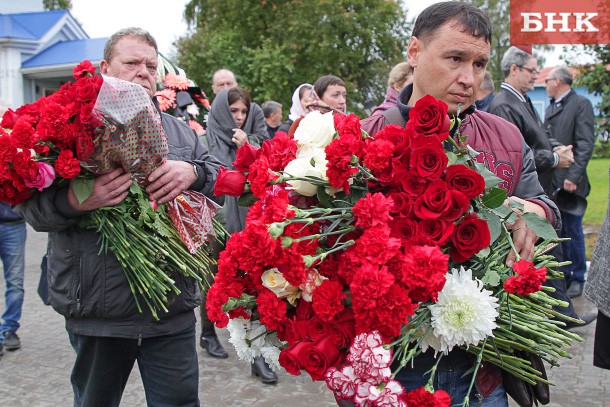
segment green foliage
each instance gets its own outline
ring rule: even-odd
[[[72,7],[71,0],[43,0],[43,6],[45,10],[70,10]]]
[[[285,111],[290,108],[292,91],[303,82],[313,83],[319,76],[330,74],[339,76],[346,82],[348,93],[348,109],[361,114],[363,101],[376,98],[385,93],[388,72],[395,63],[402,61],[410,30],[400,1],[386,0],[291,0],[192,0],[186,6],[185,17],[192,30],[178,41],[178,62],[206,92],[210,91],[211,76],[215,70],[224,67],[236,73],[239,84],[250,92],[254,100],[260,103],[271,98],[283,104]]]

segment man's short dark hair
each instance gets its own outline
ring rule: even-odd
[[[456,1],[448,1],[433,4],[422,11],[417,18],[412,33],[413,36],[425,42],[429,38],[442,26],[449,21],[455,21],[457,26],[462,26],[462,32],[466,32],[477,38],[483,37],[488,43],[491,43],[492,29],[491,22],[487,13],[472,5],[467,3]]]
[[[106,43],[104,47],[104,53],[103,57],[106,62],[110,62],[113,56],[114,49],[117,44],[122,38],[129,37],[135,37],[145,42],[151,46],[158,52],[158,47],[156,41],[152,35],[147,31],[143,29],[135,27],[129,27],[118,31],[111,36]]]

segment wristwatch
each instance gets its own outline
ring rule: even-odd
[[[193,169],[196,177],[196,181],[199,180],[199,166],[197,164],[193,163],[192,163]]]

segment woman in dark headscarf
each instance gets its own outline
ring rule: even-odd
[[[261,108],[256,104],[251,102],[248,92],[240,88],[225,89],[216,96],[210,110],[206,135],[211,155],[218,159],[229,169],[235,159],[237,149],[247,142],[255,146],[259,147],[266,138],[266,128],[264,116]],[[237,206],[237,198],[226,196],[225,201],[226,227],[229,234],[244,229],[247,208]]]
[[[211,155],[220,160],[229,169],[236,157],[236,150],[247,142],[258,147],[267,137],[266,123],[262,109],[257,104],[252,103],[248,92],[240,88],[225,89],[216,96],[210,110],[206,135]],[[201,311],[202,333],[201,344],[212,357],[227,357],[228,355],[218,340],[212,324],[207,317],[204,299]],[[226,217],[225,225],[229,233],[240,231],[245,227],[245,219],[249,208],[237,206],[237,197],[226,196],[223,210]],[[261,355],[254,358],[252,365],[252,374],[260,377],[263,383],[271,384],[277,382],[277,376],[266,363]]]

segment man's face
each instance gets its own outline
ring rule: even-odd
[[[273,128],[277,127],[281,124],[283,116],[281,107],[280,109],[279,109],[275,112],[272,113],[267,120],[269,125]]]
[[[545,80],[545,84],[547,95],[552,98],[555,98],[561,95],[558,94],[558,88],[560,84],[558,79],[554,77],[554,72],[549,73],[549,77]]]
[[[511,66],[511,71],[509,81],[510,84],[523,94],[534,89],[535,82],[539,74],[537,60],[532,56],[525,65],[521,66],[515,65]]]
[[[144,87],[152,99],[156,90],[157,67],[158,62],[156,49],[144,41],[136,37],[124,37],[118,41],[115,47],[110,61],[102,61],[100,67],[101,73],[127,81],[138,84]]]
[[[428,94],[447,103],[449,114],[456,114],[458,104],[462,104],[461,112],[475,102],[476,95],[484,76],[489,59],[490,51],[490,45],[483,37],[477,38],[467,32],[461,32],[462,26],[456,25],[454,21],[448,21],[427,39],[425,43],[416,37],[412,37],[408,47],[407,54],[408,61],[414,69],[413,82],[413,93],[408,104],[412,107],[416,101]]]
[[[214,94],[219,94],[223,89],[228,88],[236,87],[237,83],[234,75],[229,71],[224,70],[216,73],[213,78],[212,83],[212,89]]]

